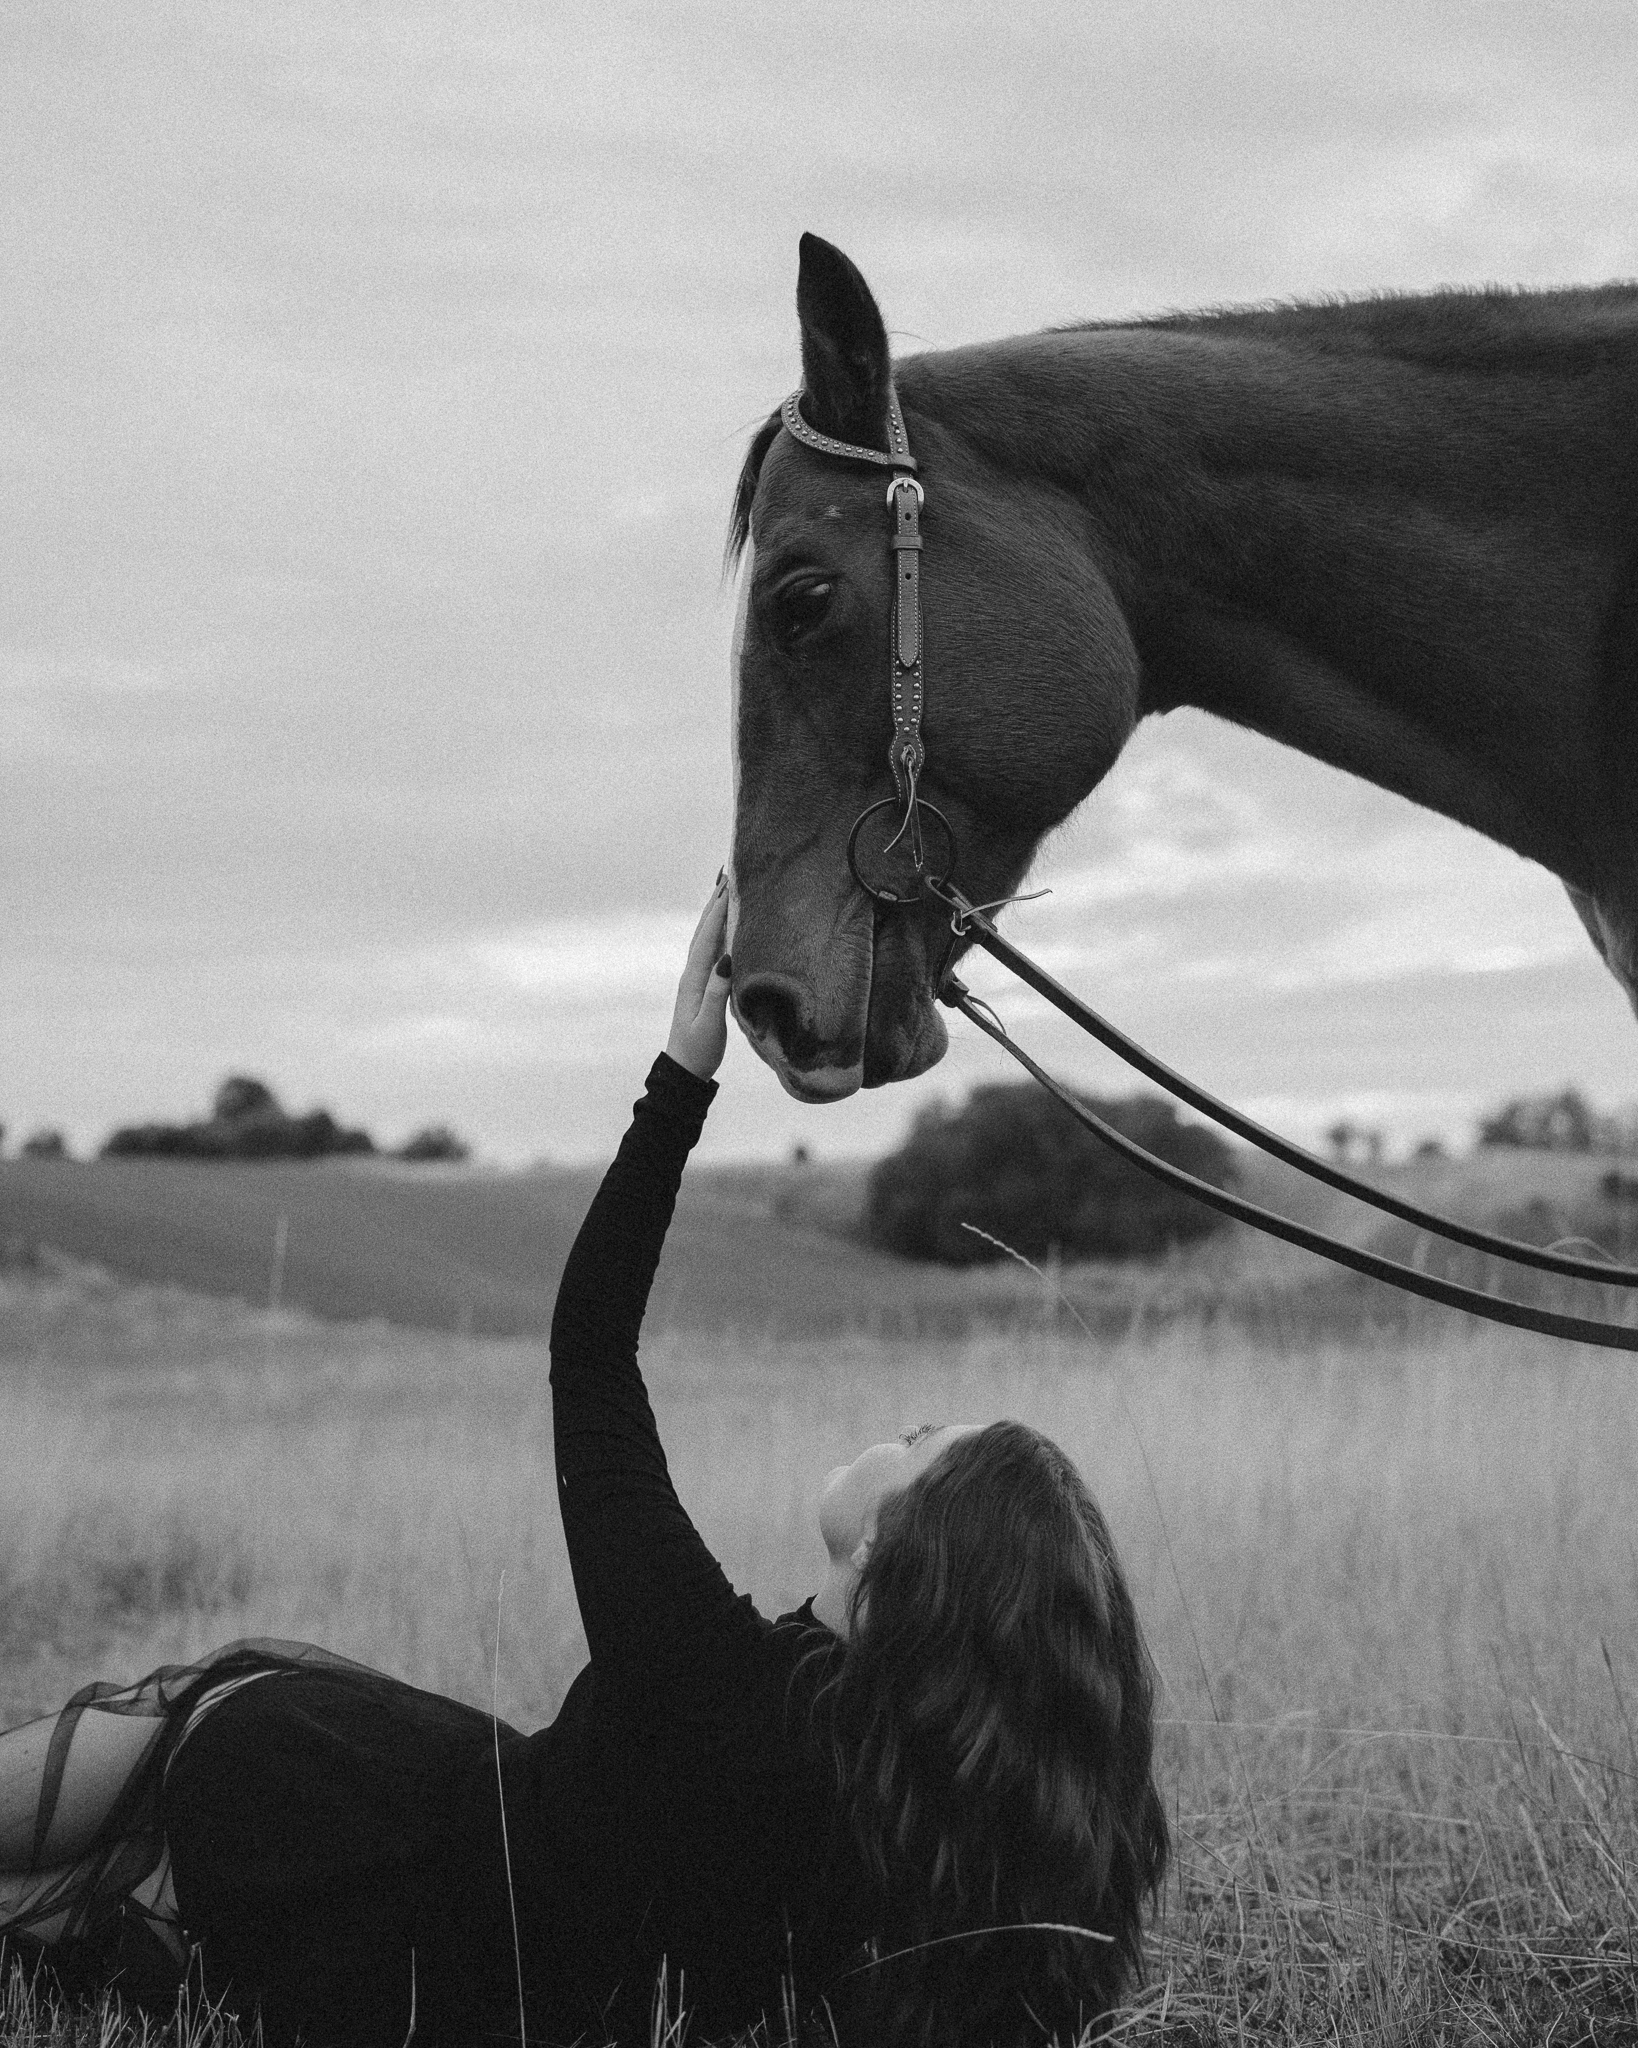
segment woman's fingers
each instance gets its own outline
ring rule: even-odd
[[[719,884],[703,909],[692,936],[679,987],[679,998],[686,989],[696,1001],[702,996],[714,965],[721,952],[727,917],[727,896],[725,887]]]
[[[728,890],[724,875],[719,871],[717,882],[697,922],[679,983],[667,1051],[681,1064],[706,1078],[713,1073],[723,1057],[726,1041],[726,1008],[731,986],[731,978],[716,971],[722,959],[728,912]]]
[[[715,922],[720,923],[726,920],[728,891],[725,873],[720,870],[717,881],[700,914],[695,931],[696,940]]]

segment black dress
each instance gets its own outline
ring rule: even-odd
[[[662,1055],[564,1268],[551,1333],[557,1492],[590,1656],[552,1725],[526,1737],[483,1713],[300,1645],[245,1644],[84,1704],[156,1716],[156,1739],[96,1849],[80,1862],[64,1894],[81,1948],[142,1978],[135,1882],[168,1853],[181,1930],[207,1991],[245,2012],[259,2005],[267,2040],[357,2044],[417,2042],[518,2041],[520,1998],[530,2043],[647,2041],[658,1986],[693,2015],[692,2040],[711,2039],[778,2008],[788,1978],[800,2003],[841,1996],[870,1928],[866,1886],[841,1825],[819,1690],[838,1647],[810,1606],[771,1622],[734,1591],[676,1497],[636,1359],[639,1327],[686,1160],[715,1089]]]

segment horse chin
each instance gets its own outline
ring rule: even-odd
[[[872,1030],[867,1038],[863,1060],[847,1066],[817,1065],[806,1068],[795,1067],[765,1041],[752,1040],[754,1048],[774,1072],[786,1093],[804,1104],[819,1105],[844,1100],[862,1088],[873,1089],[916,1077],[938,1063],[949,1047],[946,1023],[927,994],[918,991],[891,1028],[883,1031]]]
[[[768,1060],[786,1093],[804,1104],[820,1105],[845,1099],[859,1090],[865,1069],[859,1063],[846,1068],[823,1066],[800,1069],[776,1059]]]
[[[873,1030],[867,1036],[862,1076],[863,1087],[872,1089],[911,1079],[939,1063],[948,1048],[948,1030],[928,991],[917,990],[889,1030]]]

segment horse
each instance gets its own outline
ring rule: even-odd
[[[925,495],[921,564],[926,762],[921,789],[954,826],[960,887],[974,903],[1012,896],[1042,839],[1096,789],[1139,720],[1190,704],[1283,742],[1468,825],[1558,875],[1607,965],[1638,1010],[1638,284],[1541,291],[1467,289],[1099,322],[891,360],[883,319],[864,277],[838,248],[804,235],[797,280],[803,419],[817,434],[883,451],[895,389]],[[893,587],[883,470],[838,459],[784,432],[777,412],[754,434],[739,478],[728,551],[742,565],[734,649],[733,1010],[750,1043],[797,1099],[826,1102],[928,1070],[948,1044],[934,984],[947,956],[948,911],[934,899],[884,910],[849,876],[848,831],[865,805],[890,795],[888,649]]]

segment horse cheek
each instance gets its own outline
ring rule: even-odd
[[[989,716],[988,737],[979,744],[981,807],[1035,841],[1064,821],[1110,771],[1135,727],[1139,668],[1135,649],[1117,612],[1113,624],[1104,611],[1087,610],[1035,644],[1014,669],[1009,688]]]

